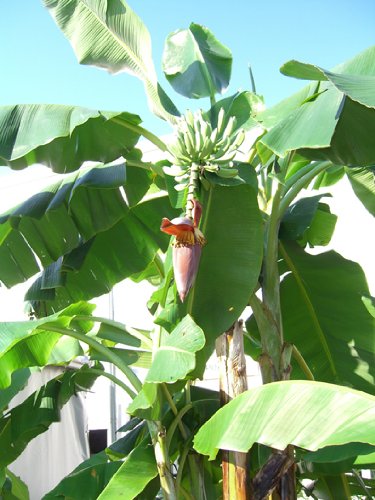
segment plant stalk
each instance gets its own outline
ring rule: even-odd
[[[163,494],[164,500],[177,500],[175,481],[170,469],[170,462],[168,450],[166,442],[166,433],[165,429],[160,421],[150,421],[147,422],[154,450],[156,462],[160,480],[160,484]]]
[[[216,351],[219,362],[220,392],[220,396],[221,406],[225,405],[236,396],[247,390],[246,365],[244,353],[242,321],[236,321],[233,327],[219,337],[216,342]],[[246,500],[247,496],[247,464],[248,460],[247,453],[229,451],[223,450],[222,455],[223,485],[223,500]]]

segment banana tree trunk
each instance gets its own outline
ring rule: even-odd
[[[219,364],[220,398],[222,406],[228,403],[231,399],[247,390],[246,365],[243,343],[243,328],[242,321],[236,321],[232,328],[220,336],[216,342],[216,352]],[[223,487],[223,500],[245,500],[249,498],[247,471],[247,454],[238,452],[223,450],[222,455]]]

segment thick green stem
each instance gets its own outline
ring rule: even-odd
[[[279,380],[279,371],[280,359],[282,348],[278,326],[271,312],[261,300],[254,294],[253,294],[249,301],[249,304],[252,309],[254,316],[260,332],[263,353],[259,361],[262,375],[263,383],[269,383],[276,380]]]
[[[46,326],[42,325],[40,328],[47,329],[54,332],[74,338],[90,346],[95,351],[103,355],[107,361],[112,363],[122,371],[136,390],[138,393],[142,388],[142,383],[129,367],[128,367],[118,355],[105,346],[101,344],[93,338],[78,331],[65,328],[57,327],[50,325]]]
[[[266,228],[265,244],[263,268],[263,280],[262,284],[263,302],[262,308],[258,307],[258,316],[262,317],[266,316],[267,320],[261,322],[265,324],[262,333],[262,344],[264,348],[264,355],[268,357],[272,363],[272,380],[281,380],[282,376],[280,364],[280,359],[283,342],[283,337],[280,305],[278,261],[278,235],[280,222],[279,215],[279,208],[283,187],[282,183],[278,183],[273,201],[272,208]],[[256,297],[255,300],[255,307],[258,305]],[[269,375],[271,375],[270,370],[268,370],[267,380]],[[255,316],[258,322],[257,314],[254,311]]]
[[[156,462],[158,470],[162,492],[165,500],[177,500],[175,481],[170,469],[170,462],[167,444],[166,443],[166,434],[165,429],[160,421],[147,421],[148,426],[154,450]]]

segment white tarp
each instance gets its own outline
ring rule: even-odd
[[[61,421],[52,424],[48,430],[31,441],[20,457],[10,465],[9,469],[23,480],[27,484],[30,494],[30,500],[41,500],[44,494],[56,486],[62,478],[72,471],[76,466],[89,457],[87,421],[84,400],[84,393],[80,392],[77,396],[73,396],[70,400],[61,410]],[[46,367],[42,371],[32,373],[27,386],[12,401],[12,408],[17,405],[51,379],[56,377],[64,371],[64,367]]]

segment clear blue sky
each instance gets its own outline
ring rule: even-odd
[[[188,27],[191,21],[205,25],[212,30],[219,40],[232,50],[234,59],[231,84],[226,95],[238,90],[250,88],[247,65],[252,64],[258,93],[263,94],[267,105],[272,105],[301,87],[305,83],[285,77],[279,73],[279,67],[289,59],[297,59],[330,68],[352,56],[375,43],[375,0],[260,0],[256,2],[233,0],[229,2],[208,0],[182,2],[174,0],[130,0],[129,3],[147,25],[153,41],[153,55],[161,84],[181,110],[188,108],[208,107],[207,100],[193,101],[180,97],[170,88],[161,71],[161,59],[165,37],[175,29]],[[79,65],[69,44],[38,0],[1,0],[0,5],[0,17],[2,26],[0,32],[0,46],[2,67],[0,89],[0,105],[20,103],[50,103],[73,104],[104,110],[122,110],[139,113],[145,125],[156,133],[166,133],[170,130],[168,125],[151,115],[148,110],[142,83],[126,73],[112,76],[100,69]]]

